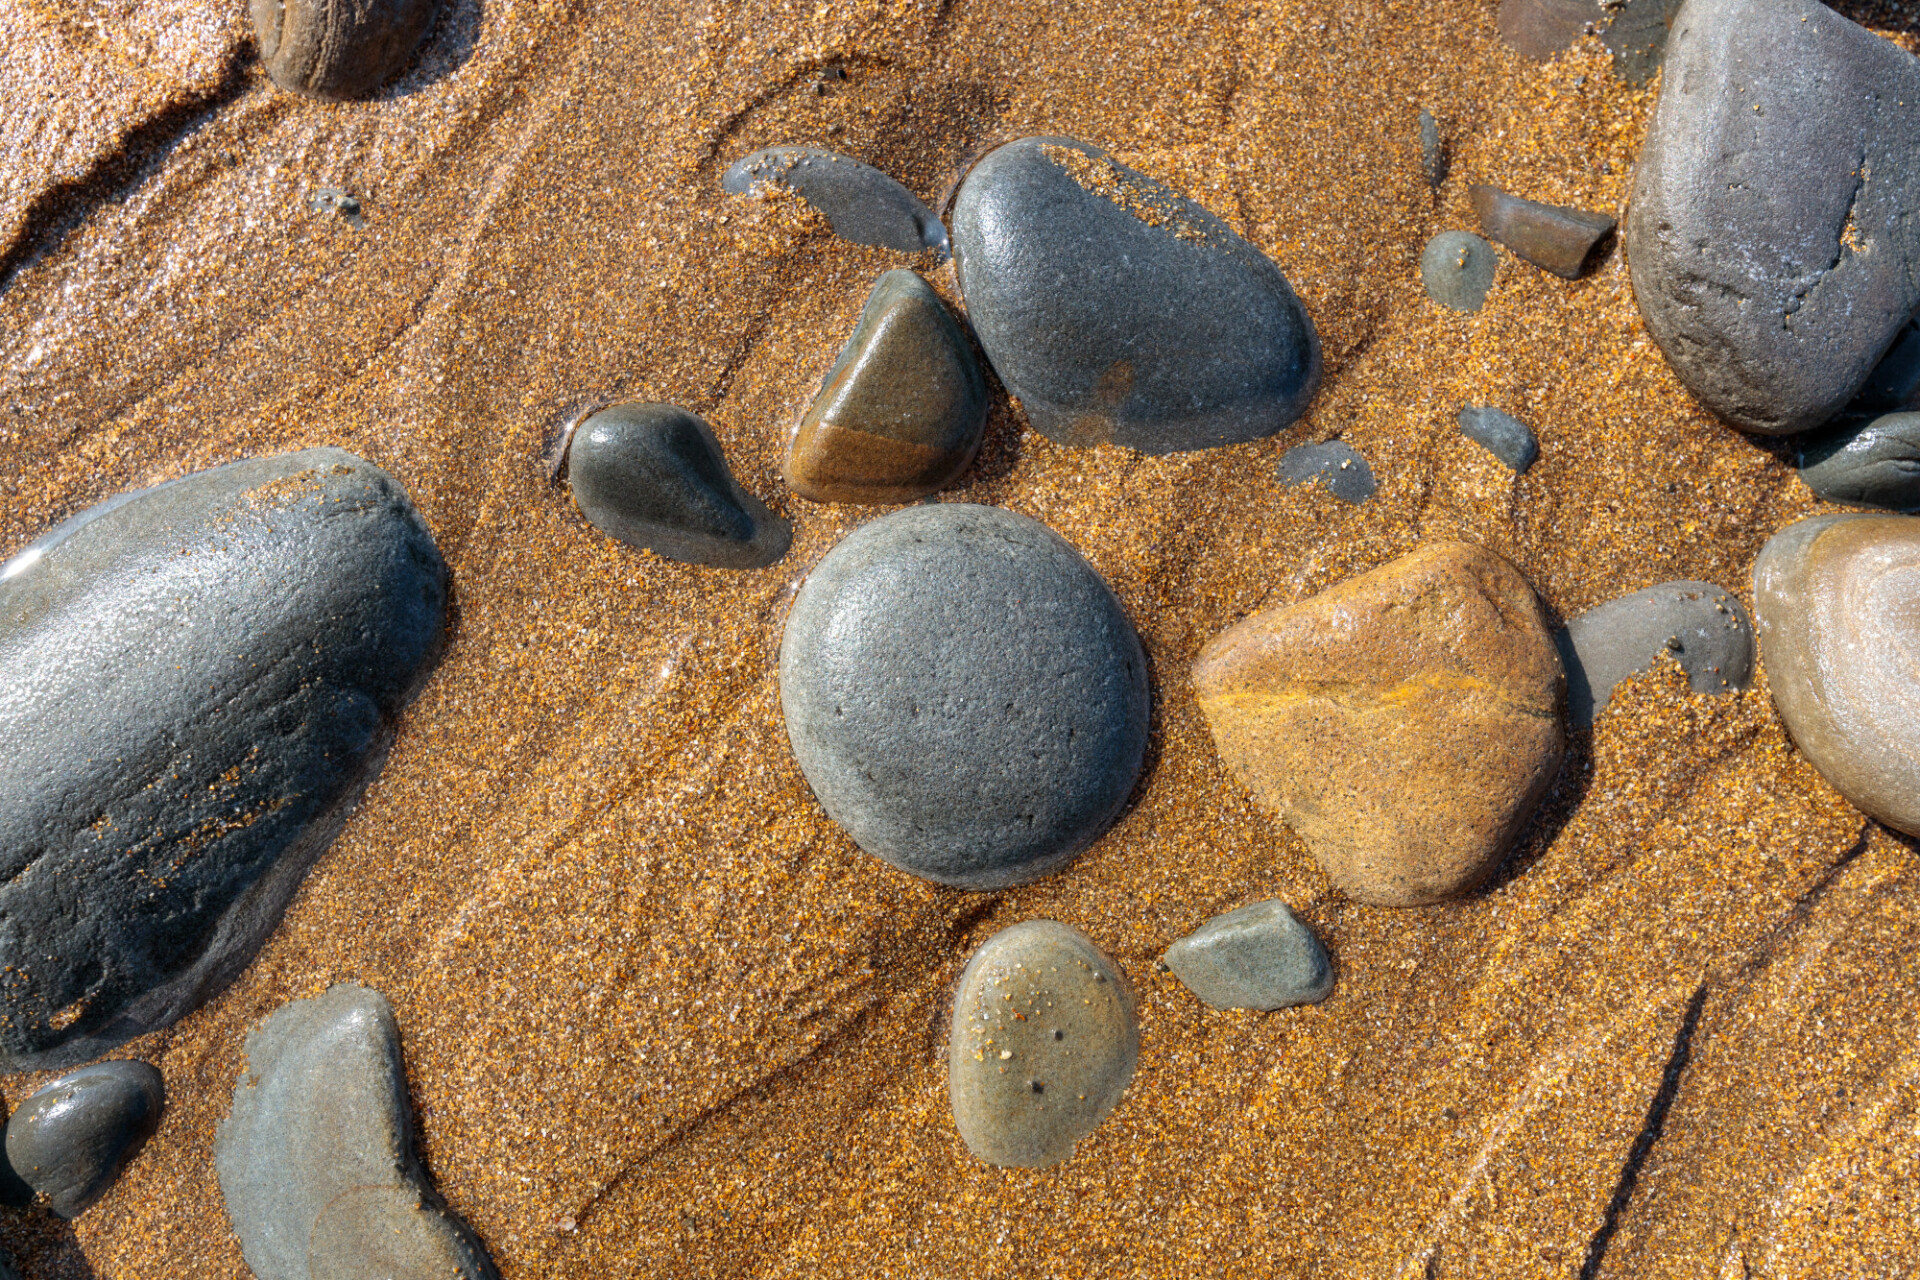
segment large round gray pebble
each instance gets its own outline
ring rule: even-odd
[[[1278,900],[1256,903],[1218,916],[1169,947],[1163,962],[1194,994],[1214,1008],[1271,1010],[1324,1000],[1335,985],[1332,965],[1323,944]]]
[[[1800,477],[1814,493],[1825,500],[1859,506],[1904,511],[1920,509],[1920,413],[1907,412],[1884,415],[1864,421],[1849,421],[1804,440],[1799,447]]]
[[[958,276],[973,327],[996,372],[1039,431],[1069,446],[1110,443],[1156,454],[1237,443],[1270,435],[1297,419],[1318,383],[1322,358],[1314,326],[1278,267],[1213,214],[1092,147],[1068,138],[1040,137],[1012,142],[992,152],[968,174],[953,207],[953,238]]]
[[[1135,632],[1105,582],[1067,542],[1036,521],[999,509],[964,503],[910,507],[863,526],[837,545],[811,573],[792,605],[780,652],[781,700],[794,753],[824,808],[865,850],[914,875],[963,888],[986,889],[1032,880],[1060,866],[1095,839],[1116,816],[1135,782],[1146,746],[1149,701],[1144,657]]]
[[[1479,235],[1463,231],[1446,231],[1433,236],[1423,251],[1420,262],[1421,281],[1431,299],[1456,311],[1472,312],[1480,309],[1495,277],[1498,264],[1497,252],[1490,243]]]
[[[54,1212],[65,1219],[77,1217],[108,1191],[124,1167],[157,1129],[166,1098],[161,1073],[144,1062],[120,1060],[100,1063],[68,1074],[39,1090],[24,1101],[5,1127],[5,1160],[28,1186],[47,1197]]]
[[[1690,688],[1697,693],[1729,693],[1746,688],[1751,682],[1754,657],[1753,627],[1744,606],[1734,596],[1711,583],[1678,580],[1637,591],[1584,612],[1554,635],[1567,675],[1567,709],[1569,722],[1576,727],[1588,727],[1606,705],[1616,684],[1631,675],[1647,671],[1664,652],[1674,658],[1688,675]]]
[[[823,149],[801,146],[780,146],[757,151],[731,164],[722,176],[722,188],[731,194],[749,194],[758,183],[789,187],[824,215],[837,236],[855,243],[907,252],[931,249],[944,253],[949,245],[946,229],[933,212],[902,184],[872,165]]]
[[[1138,1057],[1139,1037],[1132,994],[1118,968],[1083,933],[1048,919],[1016,923],[984,942],[963,971],[956,994],[949,1046],[949,1093],[956,1125],[969,1150],[987,1163],[1003,1167],[1041,1167],[1068,1159],[1079,1141],[1093,1131],[1118,1102],[1132,1077]]]

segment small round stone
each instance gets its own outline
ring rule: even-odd
[[[1163,962],[1195,995],[1214,1008],[1271,1010],[1324,1000],[1334,988],[1332,964],[1322,943],[1278,900],[1253,904],[1215,917],[1193,933],[1170,945]]]
[[[1481,445],[1516,473],[1524,474],[1538,458],[1538,442],[1531,429],[1522,421],[1499,409],[1486,406],[1467,406],[1460,410],[1457,418],[1462,434]]]
[[[916,876],[964,888],[989,889],[1029,881],[1059,867],[1094,840],[1118,814],[1137,777],[1146,745],[1149,704],[1145,660],[1134,630],[1105,582],[1067,542],[1038,522],[1004,510],[967,504],[934,504],[897,511],[856,530],[819,562],[796,597],[781,644],[781,702],[794,753],[825,810],[863,849]]]
[[[949,1092],[956,1125],[968,1148],[983,1161],[999,1167],[1040,1167],[1065,1161],[1119,1101],[1134,1073],[1140,1041],[1132,993],[1119,969],[1084,933],[1048,919],[1015,924],[984,942],[963,971],[956,994],[949,1048]]]
[[[1422,281],[1430,298],[1456,311],[1472,312],[1480,309],[1495,277],[1497,266],[1497,254],[1490,242],[1475,234],[1463,231],[1447,231],[1432,237],[1421,255],[1420,268]]]
[[[68,1220],[77,1217],[108,1191],[122,1170],[158,1127],[166,1095],[160,1071],[143,1062],[119,1060],[100,1063],[68,1074],[32,1094],[6,1124],[5,1158],[17,1176],[36,1192],[48,1195],[53,1212]]]

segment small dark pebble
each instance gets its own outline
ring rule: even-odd
[[[33,1190],[48,1196],[52,1210],[65,1220],[77,1217],[109,1190],[123,1168],[158,1128],[166,1096],[160,1072],[144,1062],[120,1060],[100,1063],[71,1073],[33,1093],[7,1123],[5,1137],[6,1164]]]
[[[1532,264],[1567,279],[1577,279],[1595,267],[1612,245],[1616,224],[1613,218],[1523,199],[1491,185],[1473,185],[1468,193],[1485,234]]]
[[[1670,654],[1688,675],[1694,693],[1729,693],[1746,688],[1752,679],[1754,652],[1753,628],[1746,610],[1735,597],[1712,583],[1678,580],[1633,592],[1583,613],[1554,634],[1567,675],[1567,718],[1575,728],[1588,728],[1607,703],[1615,686],[1628,676],[1648,670],[1662,653]]]
[[[1419,125],[1422,171],[1430,188],[1437,191],[1444,181],[1448,168],[1449,156],[1443,141],[1437,120],[1429,111],[1423,108],[1419,113]]]
[[[1466,406],[1459,411],[1458,420],[1462,434],[1482,445],[1517,473],[1524,474],[1538,458],[1538,445],[1535,435],[1525,423],[1499,409],[1485,406]]]
[[[1456,311],[1471,312],[1479,310],[1496,275],[1498,256],[1492,245],[1482,237],[1466,231],[1446,231],[1434,236],[1423,251],[1420,263],[1422,282],[1431,299]]]
[[[1863,420],[1854,417],[1803,439],[1797,454],[1801,479],[1821,499],[1850,505],[1904,511],[1920,510],[1920,412],[1900,412]]]
[[[308,206],[314,212],[320,214],[335,214],[356,229],[364,227],[365,223],[362,213],[362,207],[358,198],[343,190],[331,187],[318,189],[307,199]]]
[[[1293,487],[1317,481],[1337,498],[1357,506],[1374,496],[1377,487],[1371,469],[1363,456],[1341,440],[1296,446],[1283,455],[1279,467],[1279,476],[1284,486]]]
[[[931,209],[900,183],[872,165],[823,149],[799,146],[779,146],[755,152],[731,164],[722,176],[722,189],[737,196],[751,194],[756,185],[779,184],[793,190],[826,217],[835,235],[854,243],[908,252],[931,249],[944,254],[948,248],[947,230]]]

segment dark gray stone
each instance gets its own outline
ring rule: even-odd
[[[1317,482],[1342,501],[1357,505],[1369,500],[1376,491],[1375,479],[1365,458],[1345,442],[1338,440],[1293,447],[1284,454],[1278,468],[1282,485],[1292,487]]]
[[[793,190],[826,217],[835,235],[854,243],[909,252],[932,249],[944,254],[948,248],[948,233],[938,218],[922,201],[900,183],[872,165],[822,149],[800,146],[779,146],[755,152],[731,164],[722,176],[722,189],[733,194],[749,194],[757,184],[780,184]]]
[[[1920,325],[1910,322],[1896,337],[1848,409],[1853,415],[1874,415],[1920,409]]]
[[[482,1244],[435,1194],[413,1151],[411,1118],[399,1037],[391,1006],[381,994],[357,984],[338,984],[319,997],[289,1002],[247,1037],[247,1069],[236,1086],[232,1110],[215,1135],[214,1158],[225,1205],[250,1270],[261,1280],[498,1280]]]
[[[1270,260],[1205,209],[1082,142],[1045,137],[1022,139],[994,150],[967,175],[953,207],[954,249],[959,280],[975,333],[1001,380],[1039,431],[1069,446],[1110,443],[1156,454],[1233,444],[1272,435],[1301,415],[1318,382],[1322,358],[1314,327],[1281,272]]]
[[[1490,242],[1475,234],[1462,231],[1440,232],[1429,241],[1421,256],[1420,269],[1423,285],[1431,299],[1456,311],[1471,312],[1481,309],[1496,274],[1499,257]]]
[[[1616,224],[1613,217],[1525,199],[1490,185],[1476,184],[1469,187],[1469,196],[1484,233],[1523,260],[1566,279],[1577,279],[1595,269],[1607,254],[1615,237]]]
[[[1503,39],[1521,53],[1537,60],[1546,60],[1570,47],[1585,34],[1596,32],[1612,55],[1614,74],[1633,86],[1645,85],[1657,70],[1679,0],[1526,0],[1501,0],[1497,22]]]
[[[1813,0],[1689,0],[1674,22],[1656,111],[1640,161],[1625,235],[1637,302],[1650,330],[1685,385],[1705,406],[1745,431],[1782,435],[1818,427],[1855,398],[1920,302],[1920,60]]]
[[[1518,474],[1524,474],[1538,458],[1538,444],[1533,432],[1525,423],[1497,408],[1482,406],[1466,406],[1459,411],[1458,422],[1463,435],[1480,444]]]
[[[334,448],[224,466],[103,503],[62,524],[0,566],[0,960],[0,1071],[70,1067],[173,1021],[209,998],[243,969],[381,761],[395,721],[442,645],[448,574],[430,535],[401,486],[381,469]]]
[[[1751,682],[1754,658],[1753,626],[1744,606],[1733,596],[1710,582],[1678,581],[1650,587],[1605,603],[1580,615],[1554,634],[1567,675],[1567,715],[1574,728],[1588,727],[1606,705],[1616,684],[1629,676],[1649,670],[1662,653],[1672,656],[1687,674],[1693,692],[1723,694],[1745,689]]]
[[[1437,191],[1444,181],[1448,170],[1449,156],[1436,118],[1424,107],[1418,114],[1422,172],[1431,190]]]
[[[615,539],[677,561],[738,569],[762,568],[783,558],[790,544],[791,526],[736,483],[709,424],[691,412],[671,405],[635,403],[604,408],[581,423],[567,444],[566,475],[576,504],[589,522]]]
[[[936,503],[895,512],[855,530],[821,561],[795,596],[780,652],[781,699],[793,752],[826,811],[863,849],[914,875],[971,890],[1031,881],[1065,864],[1115,819],[1138,775],[1146,746],[1149,703],[1145,660],[1134,630],[1105,582],[1067,542],[1034,520],[995,508]]]
[[[14,1173],[36,1192],[46,1195],[54,1212],[66,1220],[77,1217],[106,1193],[159,1125],[166,1093],[160,1072],[145,1062],[118,1060],[82,1068],[38,1090],[23,1103],[5,1127],[5,1156]]]
[[[1857,506],[1903,511],[1920,510],[1920,412],[1902,412],[1869,419],[1844,421],[1799,443],[1798,463],[1802,480],[1821,499]]]
[[[1639,87],[1648,84],[1661,66],[1672,26],[1681,6],[1681,0],[1626,0],[1613,8],[1611,18],[1602,29],[1601,40],[1612,55],[1614,74],[1630,86]]]
[[[1215,917],[1193,933],[1173,943],[1165,954],[1164,963],[1195,995],[1214,1008],[1271,1010],[1324,1000],[1333,990],[1334,974],[1324,945],[1281,902],[1274,900],[1253,904]]]

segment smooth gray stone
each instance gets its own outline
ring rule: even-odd
[[[1029,882],[1062,866],[1101,834],[1124,806],[1143,761],[1150,711],[1145,660],[1137,636],[1109,587],[1073,547],[1040,523],[1005,510],[967,504],[928,504],[891,513],[852,532],[816,566],[793,601],[780,650],[780,693],[789,740],[822,807],[864,850],[913,875],[970,890]]]
[[[835,235],[855,243],[912,253],[930,248],[944,254],[948,248],[948,232],[935,214],[916,196],[896,180],[869,164],[823,149],[801,146],[779,146],[754,152],[730,165],[722,176],[723,189],[732,194],[749,194],[756,184],[776,183],[791,188],[826,217]]]
[[[1725,694],[1744,689],[1751,683],[1754,658],[1753,626],[1745,608],[1734,596],[1711,583],[1677,580],[1641,590],[1587,610],[1554,634],[1567,676],[1567,710],[1569,722],[1576,728],[1590,727],[1621,679],[1649,670],[1662,653],[1671,655],[1687,674],[1692,692]]]
[[[949,1046],[949,1095],[957,1129],[973,1155],[998,1167],[1044,1167],[1067,1159],[1119,1101],[1134,1073],[1140,1045],[1133,994],[1120,971],[1083,933],[1052,920],[1030,920],[1004,929],[982,944],[963,971],[956,991]]]
[[[497,1274],[480,1241],[436,1196],[412,1149],[412,1124],[397,1024],[385,996],[358,984],[342,983],[316,998],[290,1001],[246,1037],[247,1068],[236,1086],[231,1114],[218,1128],[213,1154],[225,1205],[249,1268],[262,1280],[497,1280]]]
[[[1216,917],[1169,947],[1163,962],[1197,997],[1216,1009],[1251,1009],[1267,1011],[1324,1000],[1333,991],[1334,979],[1331,962],[1322,943],[1278,900],[1256,903]]]
[[[161,1072],[144,1062],[120,1060],[101,1063],[75,1071],[40,1089],[23,1102],[5,1128],[5,1156],[11,1170],[35,1191],[48,1196],[53,1212],[66,1219],[76,1218],[109,1190],[121,1172],[158,1128],[166,1098]]]
[[[615,539],[676,561],[737,569],[759,569],[782,559],[791,544],[791,526],[736,483],[710,425],[695,414],[672,405],[632,403],[602,409],[580,424],[566,448],[567,477],[576,505],[589,522]]]
[[[1798,463],[1802,480],[1821,499],[1852,505],[1902,511],[1920,510],[1920,412],[1902,412],[1869,419],[1845,421],[1799,443]]]
[[[1485,406],[1466,406],[1459,411],[1458,420],[1463,435],[1481,445],[1517,473],[1524,474],[1538,458],[1537,438],[1525,423],[1499,409]]]
[[[1424,107],[1418,114],[1422,171],[1430,189],[1437,191],[1446,177],[1449,157],[1436,118]]]
[[[0,566],[0,967],[0,1071],[71,1067],[173,1021],[211,997],[244,968],[382,760],[396,719],[443,645],[447,572],[430,534],[399,483],[375,466],[330,447],[228,465],[108,501],[65,522]]]
[[[1338,440],[1293,447],[1284,454],[1279,465],[1279,475],[1283,486],[1292,487],[1317,482],[1342,501],[1357,505],[1369,500],[1376,491],[1375,479],[1364,457],[1344,442]]]
[[[1497,253],[1491,244],[1479,235],[1462,231],[1446,231],[1433,236],[1423,251],[1420,262],[1422,282],[1431,299],[1456,311],[1473,312],[1481,308],[1497,272]]]
[[[957,274],[974,331],[1004,385],[1040,432],[1068,446],[1110,443],[1156,455],[1232,444],[1272,435],[1302,414],[1319,381],[1322,354],[1313,324],[1278,267],[1209,211],[1088,145],[1066,138],[1034,137],[1002,145],[972,169],[958,192],[952,215]]]
[[[1783,435],[1818,427],[1854,399],[1920,303],[1920,60],[1813,0],[1688,0],[1673,23],[1655,116],[1639,160],[1626,237],[1633,287],[1648,327],[1685,385],[1705,406],[1745,431]]]

